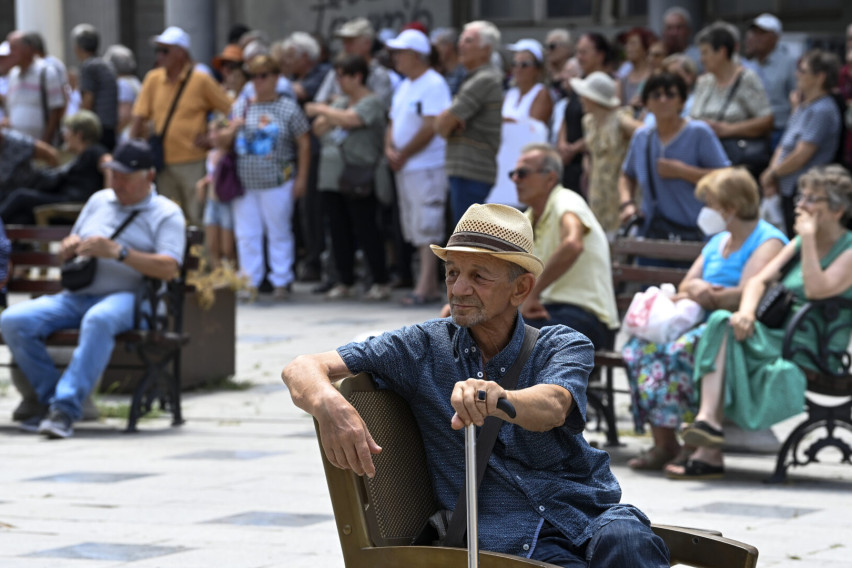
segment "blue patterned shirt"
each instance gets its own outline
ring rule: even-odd
[[[811,168],[815,166],[831,163],[835,157],[840,139],[841,116],[836,103],[831,96],[825,95],[807,104],[801,104],[790,118],[786,129],[780,141],[781,152],[780,156],[781,162],[792,152],[800,141],[811,143],[817,147],[816,151],[806,164],[796,171],[781,177],[779,181],[779,189],[781,194],[788,197],[796,194],[799,177]]]
[[[482,549],[528,557],[534,552],[538,533],[546,519],[576,545],[580,546],[605,524],[616,519],[637,519],[646,524],[649,520],[635,507],[620,504],[621,489],[609,467],[609,454],[591,447],[582,436],[586,412],[586,386],[593,363],[593,346],[585,336],[559,324],[542,329],[533,352],[520,374],[517,390],[540,384],[558,384],[571,392],[576,404],[563,426],[544,432],[532,432],[507,422],[502,426],[479,491],[479,538]],[[351,372],[372,372],[381,388],[390,388],[408,401],[421,431],[434,491],[442,508],[453,509],[464,482],[464,432],[449,427],[454,411],[449,401],[455,383],[473,377],[500,381],[519,354],[525,331],[520,315],[509,344],[483,367],[480,351],[467,330],[446,319],[432,320],[340,347],[338,352]]]

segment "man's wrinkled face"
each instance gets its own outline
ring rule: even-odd
[[[449,251],[446,257],[446,282],[451,313],[454,322],[462,327],[471,328],[485,323],[509,309],[515,310],[510,301],[515,283],[510,278],[510,263],[486,254]]]
[[[663,40],[669,53],[683,52],[689,44],[690,29],[685,19],[680,14],[671,14],[664,20],[663,33]]]

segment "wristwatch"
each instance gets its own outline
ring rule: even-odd
[[[124,245],[122,245],[119,252],[116,260],[120,262],[124,261],[128,255],[129,251],[128,247]]]

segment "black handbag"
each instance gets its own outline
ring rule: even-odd
[[[731,137],[719,139],[727,156],[733,166],[743,166],[757,179],[762,171],[766,169],[771,159],[772,150],[769,139],[765,137]],[[732,100],[741,82],[742,72],[737,77],[726,99],[717,116],[718,121],[723,121],[725,111]]]
[[[97,270],[98,257],[75,256],[62,264],[61,269],[61,283],[63,287],[68,290],[75,291],[87,287],[94,281]],[[109,239],[112,240],[118,236],[140,211],[135,209],[116,230]]]
[[[783,284],[779,281],[768,287],[761,298],[755,311],[755,319],[770,328],[781,328],[787,319],[791,311],[794,301],[794,294]],[[799,259],[799,251],[784,265],[781,271],[781,279],[783,279],[793,266]]]
[[[702,231],[696,226],[685,225],[667,218],[660,211],[658,205],[658,197],[654,181],[654,171],[651,153],[651,138],[652,132],[648,138],[646,150],[646,164],[648,175],[648,188],[651,200],[651,209],[649,217],[645,223],[643,237],[651,239],[658,239],[674,241],[704,241],[705,237]]]
[[[338,187],[341,194],[351,199],[366,199],[373,195],[375,190],[375,176],[376,164],[364,166],[347,163],[343,144],[340,144],[339,149],[344,166],[342,171],[338,179]]]
[[[190,71],[183,80],[173,100],[161,132],[150,135],[148,139],[148,144],[151,150],[154,166],[158,173],[163,170],[165,166],[164,155],[164,142],[165,136],[178,102],[184,89],[190,78],[192,71]]]

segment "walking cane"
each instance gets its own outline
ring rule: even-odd
[[[465,478],[467,513],[468,568],[478,568],[478,543],[477,478],[475,425],[471,424],[465,427]],[[497,408],[501,410],[511,418],[515,418],[516,414],[514,406],[506,398],[500,398],[497,403]]]

